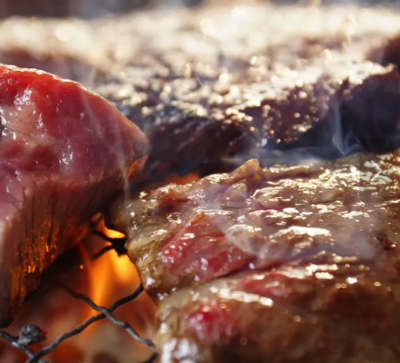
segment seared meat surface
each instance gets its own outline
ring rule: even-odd
[[[315,156],[333,158],[363,150],[392,150],[399,146],[397,127],[399,118],[399,78],[397,70],[369,63],[369,59],[387,65],[393,57],[386,56],[386,41],[400,32],[399,15],[394,11],[345,7],[320,7],[238,6],[229,8],[214,6],[196,10],[156,10],[87,23],[76,19],[59,21],[49,20],[34,21],[21,19],[8,20],[0,24],[0,61],[26,66],[37,67],[80,81],[116,104],[121,111],[145,131],[153,147],[142,179],[162,179],[170,172],[183,174],[194,171],[204,175],[214,172],[231,171],[250,158],[257,158],[265,166],[278,162],[297,162],[300,154],[294,157],[290,150],[302,148],[301,159]],[[292,25],[282,30],[282,19]],[[149,27],[149,17],[158,27]]]
[[[393,150],[398,147],[399,95],[398,72],[391,67],[385,68],[369,63],[371,49],[380,49],[388,38],[397,34],[399,29],[394,20],[398,15],[392,12],[391,18],[385,11],[374,11],[374,21],[367,11],[352,14],[351,8],[305,8],[264,7],[260,6],[231,9],[213,8],[179,14],[164,12],[151,14],[159,24],[157,30],[147,27],[140,14],[133,17],[139,24],[129,37],[131,51],[114,51],[115,58],[120,64],[109,81],[96,88],[98,92],[113,101],[127,117],[139,124],[149,138],[153,146],[144,178],[162,179],[168,172],[183,174],[194,171],[206,175],[212,172],[231,171],[250,158],[256,158],[265,166],[278,162],[298,162],[300,147],[302,158],[319,157],[333,158],[362,150],[373,151]],[[120,18],[120,23],[114,27],[120,31],[130,29]],[[282,19],[291,24],[290,29],[282,29]],[[296,148],[296,158],[291,152]],[[374,61],[380,63],[375,55]]]
[[[400,256],[398,249],[399,238],[400,154],[397,150],[394,154],[358,154],[335,161],[295,166],[278,166],[262,169],[254,159],[230,174],[216,174],[186,185],[170,185],[127,199],[121,198],[113,207],[108,218],[108,224],[123,231],[128,235],[127,249],[131,259],[137,266],[145,288],[160,306],[160,328],[158,339],[162,362],[183,362],[190,357],[193,362],[359,362],[369,358],[381,363],[396,362],[399,358],[396,346],[400,322],[394,315],[399,306],[397,291]]]
[[[215,171],[229,171],[251,158],[257,158],[264,167],[279,162],[290,163],[297,162],[302,157],[335,158],[362,150],[375,151],[390,151],[400,144],[400,79],[397,70],[390,66],[386,68],[369,62],[351,62],[340,58],[333,61],[316,61],[299,70],[282,69],[263,82],[252,83],[246,79],[241,82],[227,84],[220,80],[208,88],[200,87],[198,81],[185,79],[175,80],[171,85],[167,103],[160,100],[148,100],[155,103],[153,107],[145,107],[145,114],[141,116],[131,114],[127,116],[138,123],[149,138],[153,148],[146,170],[147,178],[161,178],[172,171],[182,174],[197,170],[203,175]],[[295,150],[295,156],[290,150]]]
[[[397,312],[400,303],[399,294],[398,274],[388,274],[365,265],[341,262],[328,264],[322,260],[306,266],[294,263],[268,272],[252,272],[235,277],[220,279],[194,289],[188,288],[171,295],[161,302],[159,317],[161,322],[157,343],[160,348],[161,362],[234,362],[243,363],[247,362],[346,363],[366,362],[393,363],[399,360],[398,344],[400,320]],[[389,270],[399,261],[398,256],[393,256]]]
[[[0,66],[0,108],[1,128],[0,151],[0,267],[0,324],[8,323],[28,293],[37,287],[41,273],[57,256],[85,235],[91,217],[102,209],[113,194],[122,189],[127,180],[141,168],[150,147],[145,136],[135,125],[124,118],[110,103],[74,82],[62,80],[45,72]]]

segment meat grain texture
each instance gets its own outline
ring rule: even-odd
[[[170,185],[115,203],[107,222],[128,234],[127,248],[131,259],[137,266],[146,290],[158,304],[160,326],[157,340],[162,362],[306,362],[351,363],[369,361],[384,363],[397,362],[399,358],[397,346],[400,324],[397,312],[400,305],[398,280],[400,263],[399,242],[400,154],[359,154],[335,161],[293,166],[278,166],[262,169],[254,159],[230,174],[216,174],[187,185]]]
[[[91,217],[104,207],[111,196],[123,188],[129,177],[134,175],[141,167],[150,148],[147,139],[135,125],[124,118],[110,103],[74,82],[62,80],[44,72],[13,67],[0,66],[0,108],[1,128],[0,151],[0,267],[0,323],[5,324],[12,318],[28,293],[37,287],[41,273],[56,257],[85,235]]]

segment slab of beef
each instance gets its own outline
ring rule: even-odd
[[[178,186],[173,184],[118,201],[111,210],[108,223],[128,234],[127,248],[131,259],[137,266],[145,288],[160,306],[160,327],[158,339],[162,362],[302,362],[360,362],[368,358],[380,363],[395,362],[399,360],[398,345],[400,322],[395,313],[400,305],[398,284],[400,256],[398,248],[400,227],[397,223],[400,215],[400,152],[390,154],[359,154],[335,161],[295,166],[278,166],[262,169],[254,159],[230,174],[215,174],[190,184]]]
[[[397,127],[399,116],[399,81],[397,71],[392,68],[369,64],[369,57],[376,62],[389,63],[379,50],[385,48],[385,42],[400,32],[399,13],[394,10],[363,9],[345,6],[326,7],[232,6],[210,6],[195,10],[152,10],[105,20],[86,22],[74,19],[56,21],[52,20],[11,19],[0,23],[0,61],[43,69],[81,82],[115,103],[122,112],[141,127],[150,139],[153,149],[143,177],[147,179],[162,179],[170,172],[184,174],[193,171],[205,174],[231,170],[252,157],[257,157],[265,166],[278,161],[292,162],[315,155],[332,158],[362,149],[394,149],[397,145]],[[303,148],[302,154],[296,153],[296,158],[288,150]],[[158,27],[149,27],[149,17]],[[282,26],[283,18],[291,27]]]
[[[347,8],[346,17],[341,8],[304,10],[296,8],[266,7],[242,8],[227,15],[220,9],[207,9],[194,13],[183,13],[180,18],[167,12],[159,19],[158,14],[153,15],[160,22],[157,32],[142,24],[133,32],[137,40],[131,42],[131,52],[115,52],[115,57],[123,64],[114,74],[114,78],[96,88],[98,92],[113,101],[127,117],[139,124],[154,145],[146,170],[147,177],[161,179],[170,171],[181,174],[197,171],[202,175],[212,172],[229,171],[251,158],[258,158],[264,166],[278,162],[293,162],[293,153],[286,151],[302,148],[301,154],[296,150],[296,159],[316,156],[332,158],[362,150],[394,150],[398,145],[399,89],[397,69],[381,67],[368,61],[370,49],[379,48],[387,38],[397,33],[397,25],[390,31],[387,26],[371,29],[372,19],[367,12],[352,19]],[[289,30],[282,28],[282,18],[294,25]],[[379,24],[385,17],[391,25],[390,17],[378,12],[377,17]],[[119,31],[130,28],[122,22],[116,27]],[[141,24],[139,15],[134,18]]]
[[[137,122],[152,142],[153,150],[146,169],[150,178],[160,178],[171,171],[182,174],[197,170],[202,174],[231,170],[251,158],[256,158],[265,166],[278,162],[291,163],[311,157],[335,158],[362,150],[375,151],[391,151],[400,145],[400,78],[396,69],[390,66],[386,68],[369,62],[354,62],[339,58],[331,61],[316,61],[298,70],[284,68],[271,72],[271,79],[255,83],[227,82],[223,75],[209,87],[200,86],[199,82],[185,79],[178,79],[171,83],[167,102],[160,101],[160,95],[150,93],[149,103],[154,102],[154,107],[143,107],[140,116],[134,113],[127,116]]]
[[[110,103],[73,82],[63,80],[43,72],[12,67],[0,66],[0,110],[1,128],[0,151],[0,267],[0,324],[7,322],[22,303],[27,293],[37,287],[41,271],[59,255],[84,235],[91,217],[100,210],[113,194],[121,190],[128,179],[140,170],[149,149],[148,141],[138,127],[124,118]]]

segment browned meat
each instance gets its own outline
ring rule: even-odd
[[[265,166],[277,162],[293,162],[293,154],[286,150],[302,147],[302,157],[324,156],[330,158],[364,149],[393,150],[399,143],[397,129],[399,117],[399,78],[396,70],[366,63],[366,57],[381,61],[370,55],[371,49],[384,48],[386,40],[400,32],[399,14],[395,11],[362,9],[347,7],[319,8],[264,6],[243,6],[239,7],[206,7],[197,11],[177,10],[157,10],[87,23],[76,19],[63,21],[14,19],[0,23],[0,59],[19,65],[37,67],[78,80],[115,103],[126,116],[141,126],[153,145],[153,150],[146,168],[145,179],[161,179],[171,172],[182,174],[193,171],[205,174],[215,171],[230,171],[251,157],[257,157]],[[292,25],[282,30],[282,19]],[[157,27],[149,27],[149,17]]]
[[[168,86],[170,90],[165,102],[161,95],[148,89],[142,92],[149,96],[140,116],[135,109],[127,116],[137,122],[149,138],[153,148],[146,171],[151,178],[162,177],[171,170],[181,174],[197,170],[206,175],[212,171],[229,171],[251,158],[257,158],[264,166],[279,162],[291,163],[298,161],[298,157],[321,157],[334,158],[362,150],[377,151],[391,151],[400,145],[400,79],[397,71],[391,67],[386,68],[366,62],[338,61],[315,62],[300,70],[282,69],[274,74],[271,79],[256,83],[245,83],[227,82],[221,77],[205,89],[195,80],[177,79]],[[296,156],[289,152],[272,152],[295,150]]]
[[[89,18],[108,15],[111,13],[123,13],[138,7],[148,5],[152,0],[115,0],[111,1],[103,0],[65,0],[61,1],[47,0],[31,0],[27,1],[23,0],[16,1],[8,0],[3,0],[0,9],[0,17],[6,17],[15,15],[26,16],[37,16],[58,17],[77,16]]]
[[[398,123],[400,117],[399,100],[399,78],[396,70],[373,65],[366,61],[372,48],[381,46],[388,36],[393,36],[400,29],[391,21],[397,14],[388,17],[386,13],[376,12],[374,22],[368,12],[351,17],[349,9],[344,13],[342,8],[326,9],[309,9],[270,7],[245,7],[228,12],[229,16],[212,8],[193,13],[185,13],[180,17],[166,12],[161,20],[156,12],[154,16],[160,24],[156,32],[144,24],[131,31],[138,40],[132,40],[130,52],[115,52],[115,57],[123,64],[114,72],[115,78],[96,88],[98,92],[114,102],[126,116],[140,125],[151,141],[153,148],[146,169],[148,178],[162,178],[170,171],[181,174],[197,170],[203,175],[213,172],[230,171],[252,157],[259,159],[263,165],[297,161],[299,154],[296,149],[296,161],[288,150],[303,148],[302,157],[322,157],[333,158],[363,150],[392,150],[399,146]],[[281,21],[284,17],[293,27],[282,30]],[[129,25],[120,22],[116,29],[130,29]]]
[[[1,128],[0,151],[0,267],[0,324],[8,323],[28,293],[37,287],[41,272],[62,252],[85,235],[91,217],[106,205],[111,196],[123,188],[125,182],[141,168],[149,148],[147,139],[137,126],[127,120],[108,102],[71,81],[65,81],[43,72],[0,66],[0,108]]]
[[[399,69],[400,67],[400,38],[398,35],[395,37],[389,38],[385,43],[375,48],[370,51],[369,58],[373,61],[384,65],[393,64]]]
[[[336,161],[290,167],[280,166],[262,169],[254,159],[230,174],[216,174],[187,185],[169,185],[128,200],[122,199],[115,204],[108,219],[109,224],[125,232],[129,237],[127,248],[131,259],[137,266],[145,288],[160,305],[160,329],[158,340],[162,362],[185,362],[185,358],[198,362],[352,362],[361,362],[368,357],[378,363],[396,362],[399,358],[396,342],[399,338],[400,322],[394,315],[398,308],[399,245],[400,150],[392,154],[359,154]]]
[[[204,363],[225,362],[251,363],[255,362],[338,363],[374,362],[385,363],[399,362],[398,345],[400,320],[397,312],[400,304],[398,274],[386,274],[358,264],[335,263],[329,264],[321,262],[306,266],[289,265],[271,272],[259,272],[217,280],[193,290],[189,288],[176,293],[161,302],[159,316],[161,323],[157,343],[160,348],[161,361],[167,363],[200,362]],[[399,259],[396,255],[393,262],[398,264]]]

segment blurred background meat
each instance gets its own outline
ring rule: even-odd
[[[12,1],[6,0],[1,2],[0,7],[0,16],[4,17],[16,15],[27,16],[55,17],[78,16],[86,18],[90,18],[108,15],[111,13],[125,13],[139,7],[146,5],[150,1],[146,0],[24,0]]]
[[[277,162],[297,162],[299,158],[325,157],[332,158],[362,150],[392,150],[398,145],[399,96],[398,71],[390,65],[396,62],[397,49],[395,40],[400,32],[399,14],[385,9],[359,9],[351,6],[329,7],[301,6],[281,7],[251,3],[242,6],[208,7],[197,9],[172,9],[143,10],[131,14],[86,22],[80,19],[42,20],[27,18],[8,19],[0,24],[0,61],[27,67],[35,67],[81,82],[110,100],[129,118],[143,129],[154,147],[143,179],[163,180],[170,172],[183,175],[194,171],[204,175],[211,172],[230,171],[251,157],[256,157],[265,165]],[[282,28],[281,19],[286,19],[292,26]],[[390,66],[379,69],[379,63]],[[295,149],[296,155],[285,152]]]
[[[111,14],[122,14],[146,7],[152,6],[185,7],[196,7],[202,5],[207,2],[217,2],[214,0],[166,0],[168,1],[160,0],[19,0],[15,1],[9,0],[3,0],[0,5],[0,16],[2,18],[16,15],[23,16],[52,17],[71,17],[76,16],[88,19],[107,16]],[[223,0],[218,0],[219,3],[232,4],[239,1],[228,2]]]
[[[0,5],[0,17],[7,17],[16,15],[25,16],[54,17],[58,17],[79,16],[87,19],[106,16],[110,14],[121,14],[133,11],[147,7],[196,7],[208,4],[216,4],[233,6],[237,4],[243,4],[243,1],[237,0],[15,0],[3,0]],[[312,4],[320,4],[329,5],[342,3],[341,1],[329,0],[273,0],[269,3],[284,4],[300,4],[306,6]],[[398,0],[358,0],[357,4],[377,4],[390,5],[398,3]],[[267,3],[269,1],[263,0],[247,0],[246,4],[261,2]]]

